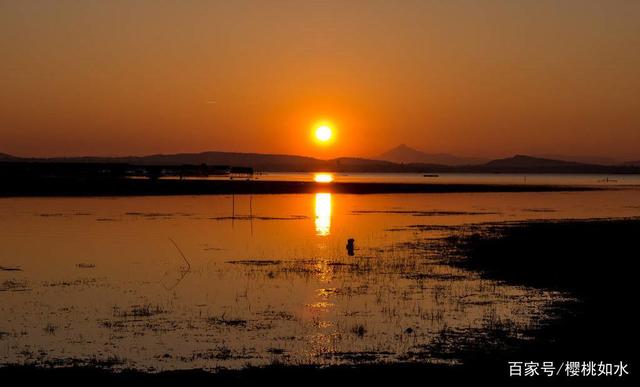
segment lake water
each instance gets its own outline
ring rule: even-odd
[[[448,250],[441,237],[462,231],[454,226],[532,219],[549,219],[640,216],[640,190],[633,188],[589,192],[355,195],[330,194],[203,196],[91,198],[2,198],[0,207],[0,363],[41,364],[89,364],[146,370],[239,368],[251,364],[329,364],[414,360],[434,362],[455,362],[455,348],[443,348],[443,338],[480,339],[499,329],[506,335],[526,340],[526,331],[553,318],[556,306],[570,301],[566,295],[498,283],[447,265],[442,259]],[[350,256],[345,247],[348,238],[356,239],[354,256]]]
[[[640,186],[640,174],[621,174],[615,175],[593,174],[526,174],[496,173],[447,173],[429,174],[405,173],[330,173],[333,182],[370,182],[444,184],[529,184],[552,185],[584,185],[601,187],[616,186]],[[255,175],[253,179],[273,181],[315,181],[319,176],[328,174],[299,172],[283,173],[260,173]],[[213,176],[208,179],[228,179],[228,177],[217,177]]]

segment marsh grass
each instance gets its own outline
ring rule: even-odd
[[[56,331],[58,330],[58,326],[52,323],[48,323],[43,329],[45,332],[46,333],[50,335],[55,335]]]
[[[354,325],[351,329],[351,332],[357,336],[361,338],[364,337],[367,332],[367,331],[366,327],[362,324],[356,324],[358,325]]]
[[[9,279],[0,283],[0,291],[10,291],[14,292],[27,291],[31,290],[26,281],[23,280]]]
[[[248,321],[244,319],[238,318],[228,318],[223,314],[220,316],[215,316],[207,317],[206,320],[208,324],[213,325],[219,326],[236,327],[243,328],[247,327]]]
[[[122,311],[118,308],[114,306],[114,316],[125,318],[132,317],[151,317],[162,314],[169,313],[159,305],[144,304],[142,305],[134,305],[130,307],[128,311]]]

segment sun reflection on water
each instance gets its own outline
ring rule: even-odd
[[[321,236],[328,236],[330,233],[331,224],[331,220],[332,202],[331,193],[315,193],[315,223],[316,235]]]
[[[318,173],[314,174],[314,181],[318,183],[331,183],[334,179],[333,175],[329,173]]]

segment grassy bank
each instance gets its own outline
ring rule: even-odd
[[[537,333],[537,341],[524,346],[519,352],[524,357],[570,360],[631,360],[636,349],[633,343],[637,338],[636,297],[637,287],[635,265],[638,255],[638,238],[640,234],[640,218],[612,220],[573,220],[533,222],[491,226],[481,232],[459,238],[453,238],[461,253],[462,258],[452,259],[453,264],[479,271],[485,276],[512,284],[563,291],[576,297],[579,301],[568,310],[561,312],[561,319]]]

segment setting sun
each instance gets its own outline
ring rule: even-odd
[[[324,124],[319,126],[315,129],[315,133],[314,133],[316,141],[320,143],[328,143],[333,137],[333,133],[332,128],[328,125]]]

